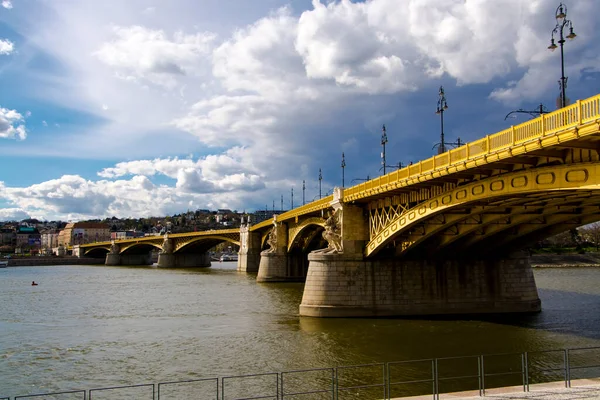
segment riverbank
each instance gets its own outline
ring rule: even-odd
[[[82,258],[66,256],[62,257],[55,256],[51,257],[46,257],[33,256],[29,257],[17,257],[8,259],[8,267],[31,266],[65,265],[90,265],[105,264],[105,258]]]
[[[549,268],[572,267],[600,267],[600,253],[592,253],[578,254],[574,253],[572,254],[535,254],[531,256],[530,263],[533,268]]]

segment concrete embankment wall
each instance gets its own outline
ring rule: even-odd
[[[8,267],[27,266],[35,266],[58,265],[81,265],[100,264],[104,264],[105,260],[104,258],[89,258],[67,257],[42,257],[32,256],[34,257],[14,258],[8,260]]]

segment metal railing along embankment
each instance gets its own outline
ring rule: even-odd
[[[188,380],[76,390],[8,397],[0,397],[0,400],[32,399],[37,400],[75,400],[126,399],[171,400],[176,399],[253,400],[257,399],[288,400],[396,399],[415,395],[431,395],[433,400],[438,400],[440,394],[456,392],[473,391],[484,397],[488,389],[515,386],[519,386],[526,393],[532,384],[555,382],[563,382],[565,387],[571,387],[573,380],[600,377],[600,347],[589,347],[529,352],[450,357],[322,368]]]

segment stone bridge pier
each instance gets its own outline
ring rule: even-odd
[[[249,228],[249,224],[242,224],[240,228],[240,248],[238,254],[238,271],[243,272],[255,273],[258,272],[261,256],[260,252],[261,250],[261,236],[259,232],[252,232]]]
[[[299,311],[301,316],[326,317],[364,317],[522,312],[540,312],[541,306],[531,267],[526,253],[516,253],[500,259],[455,259],[437,260],[433,259],[411,260],[393,257],[364,257],[364,248],[369,239],[368,219],[361,207],[342,203],[340,191],[336,189],[332,206],[336,212],[327,220],[325,236],[329,243],[328,248],[311,252],[308,256],[309,264],[303,296]],[[275,251],[270,258],[278,259]]]
[[[274,215],[273,226],[267,238],[267,243],[270,249],[260,252],[260,259],[257,277],[257,282],[278,282],[303,281],[306,275],[304,266],[305,264],[302,253],[290,253],[287,251],[288,247],[288,225],[278,221]]]

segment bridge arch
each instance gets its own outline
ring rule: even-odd
[[[110,246],[107,246],[103,247],[97,247],[88,249],[84,249],[83,255],[87,257],[94,258],[104,258],[110,251]]]
[[[292,249],[299,249],[305,252],[309,248],[311,243],[313,243],[316,237],[319,236],[324,229],[325,225],[325,219],[318,217],[312,217],[304,220],[289,229],[288,238],[288,252],[292,251]]]
[[[560,207],[571,207],[571,213],[588,214],[598,210],[597,206],[600,194],[600,180],[597,163],[581,163],[522,170],[488,178],[461,186],[432,198],[406,210],[373,233],[365,251],[366,256],[373,256],[393,242],[400,242],[395,254],[403,255],[415,249],[427,240],[452,227],[456,227],[454,240],[449,240],[445,245],[471,234],[476,230],[508,218],[505,228],[509,226],[517,226],[539,217],[551,218],[548,222],[552,225],[560,223],[561,218],[551,216],[560,212]],[[488,214],[490,210],[499,210],[503,208],[511,208],[509,213]],[[473,238],[467,247],[476,245],[479,240]],[[528,213],[528,207],[538,211],[538,215]],[[471,226],[464,221],[473,220]],[[592,207],[584,210],[580,207]]]
[[[208,235],[206,236],[198,236],[179,239],[175,240],[174,253],[193,252],[206,252],[217,245],[223,242],[229,242],[239,247],[240,243],[239,238],[234,238],[224,235]]]
[[[119,254],[144,254],[156,249],[162,250],[162,246],[158,243],[148,241],[146,242],[133,243],[121,244]]]

